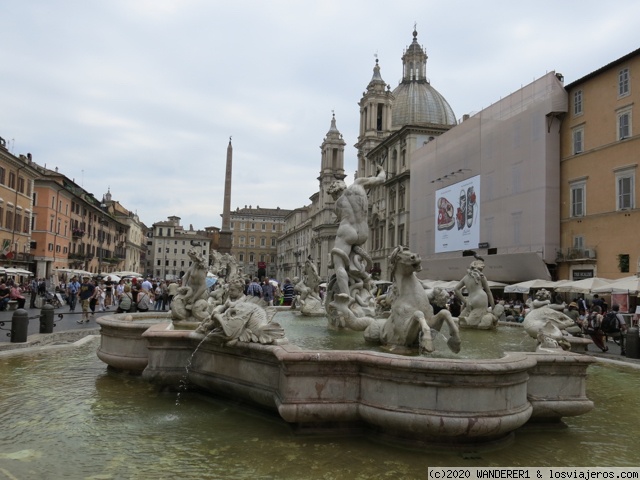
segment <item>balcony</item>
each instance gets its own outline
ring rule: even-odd
[[[72,232],[72,238],[81,238],[85,235],[85,231],[80,229],[73,229]]]
[[[597,259],[597,253],[595,247],[588,247],[582,248],[571,247],[563,249],[557,251],[556,260],[557,263],[565,262],[576,263],[595,263]]]

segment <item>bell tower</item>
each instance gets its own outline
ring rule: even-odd
[[[384,140],[391,133],[393,96],[389,86],[382,78],[380,72],[380,67],[376,58],[373,75],[359,103],[360,111],[360,123],[358,140],[355,146],[358,151],[358,177],[373,175],[376,171],[367,171],[366,158],[367,154]]]

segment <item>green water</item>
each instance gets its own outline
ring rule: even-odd
[[[408,449],[383,444],[370,437],[300,437],[293,435],[286,424],[276,416],[205,395],[186,393],[177,407],[175,393],[160,391],[140,378],[110,373],[95,355],[98,339],[80,347],[4,357],[0,356],[0,409],[2,416],[0,435],[0,478],[35,479],[83,478],[120,479],[399,479],[425,478],[427,466],[640,466],[640,450],[637,446],[640,379],[638,371],[594,365],[589,369],[588,394],[597,407],[591,414],[565,419],[569,428],[549,431],[528,428],[517,431],[513,444],[493,451],[441,452]]]

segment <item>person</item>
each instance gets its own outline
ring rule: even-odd
[[[602,322],[601,307],[597,305],[593,305],[587,319],[586,333],[590,336],[595,345],[599,348],[604,352],[608,351],[608,347],[604,344],[604,336],[601,327]]]
[[[274,290],[273,286],[270,282],[268,277],[265,277],[262,286],[262,298],[269,306],[273,306],[274,294]]]
[[[450,311],[452,316],[456,318],[459,317],[462,309],[462,303],[458,296],[452,293],[452,297],[450,301],[449,308]]]
[[[173,299],[178,293],[179,284],[175,281],[173,281],[168,285],[167,290],[167,301],[166,305],[170,307]]]
[[[151,292],[153,288],[153,285],[149,279],[149,277],[147,277],[141,284],[141,289],[146,291],[147,292]]]
[[[107,276],[104,282],[104,293],[105,291],[104,306],[107,310],[113,303],[113,293],[114,283],[110,276]]]
[[[163,305],[163,291],[161,285],[162,284],[158,284],[155,289],[154,291],[155,297],[155,301],[154,310],[157,311],[164,310]]]
[[[287,306],[291,306],[292,304],[295,293],[293,284],[291,282],[290,278],[286,277],[282,288],[283,296],[283,305]]]
[[[133,297],[131,293],[131,286],[128,284],[123,284],[123,291],[122,295],[118,299],[118,306],[116,312],[119,313],[126,313],[130,312],[133,301]]]
[[[94,288],[95,286],[94,293],[90,301],[90,308],[92,312],[92,316],[94,314],[97,306],[99,312],[105,311],[104,296],[104,283],[100,282],[101,283],[94,282]]]
[[[621,355],[626,355],[625,344],[625,337],[627,330],[627,326],[623,315],[619,312],[620,308],[616,303],[612,307],[612,314],[614,314],[617,321],[617,326],[612,330],[604,334],[612,338],[614,342],[618,343],[620,347],[620,351]]]
[[[90,302],[95,290],[95,287],[88,276],[83,276],[83,281],[78,291],[78,296],[81,303],[82,313],[82,320],[78,320],[77,323],[83,323],[83,321],[87,323],[90,321]]]
[[[138,292],[136,303],[138,312],[147,312],[151,306],[152,302],[149,291],[143,288]]]
[[[36,301],[38,294],[38,279],[35,277],[31,280],[30,285],[30,308],[37,308],[36,305]]]
[[[350,255],[355,248],[364,245],[368,238],[369,227],[367,222],[368,212],[368,202],[366,188],[384,184],[386,178],[386,174],[381,166],[377,166],[377,176],[357,178],[348,188],[342,179],[334,182],[328,187],[328,192],[335,201],[335,214],[339,223],[334,244],[334,248],[331,252],[331,257],[339,293],[350,296],[348,268]]]
[[[77,299],[78,292],[80,288],[80,284],[78,281],[76,276],[73,276],[67,287],[68,302],[70,308],[70,312],[74,312],[76,307]]]
[[[18,285],[14,284],[13,284],[10,289],[10,300],[16,300],[18,303],[17,308],[22,309],[24,309],[24,304],[25,306],[26,299],[22,293],[21,289]]]
[[[257,277],[254,277],[251,282],[247,290],[247,295],[250,296],[262,297],[262,290]]]
[[[8,304],[10,300],[10,290],[4,282],[0,284],[0,310],[6,310]]]

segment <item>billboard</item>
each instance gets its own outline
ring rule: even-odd
[[[473,177],[436,191],[435,202],[435,249],[436,253],[478,248],[480,236],[480,175]]]

